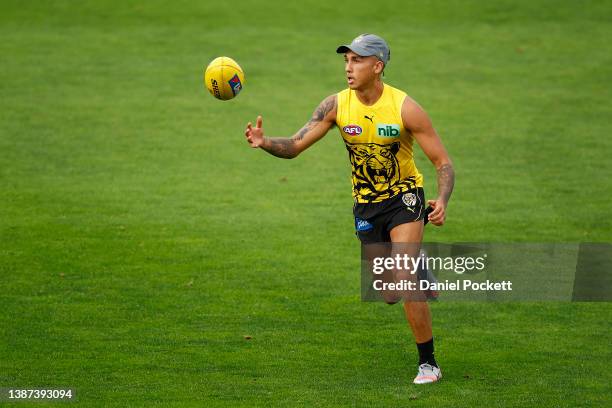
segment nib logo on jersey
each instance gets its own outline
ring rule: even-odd
[[[399,137],[400,135],[400,128],[398,124],[377,124],[377,135],[383,137]]]

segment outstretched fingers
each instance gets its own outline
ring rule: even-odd
[[[253,122],[248,122],[244,133],[247,141],[251,147],[256,148],[262,145],[263,134],[262,123],[262,119],[261,115],[257,117],[255,128],[252,123]]]

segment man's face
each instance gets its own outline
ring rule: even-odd
[[[351,89],[357,90],[365,87],[373,82],[383,70],[384,64],[374,56],[369,56],[365,57],[357,54],[352,51],[349,51],[344,54],[345,64],[345,70],[349,87]]]

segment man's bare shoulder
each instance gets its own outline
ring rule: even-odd
[[[402,110],[407,110],[405,109],[414,110],[419,110],[417,109],[423,110],[423,109],[416,100],[414,100],[411,96],[406,94],[405,98],[402,105]]]
[[[313,114],[313,118],[319,121],[335,121],[337,112],[337,94],[332,94],[325,98],[319,105]]]
[[[413,98],[408,95],[407,94],[402,104],[401,112],[402,120],[406,129],[418,128],[424,125],[429,122],[429,118],[426,112]]]

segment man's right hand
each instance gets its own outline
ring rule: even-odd
[[[336,95],[331,95],[321,102],[313,114],[310,120],[296,133],[291,137],[264,137],[264,132],[262,126],[262,117],[258,115],[254,128],[251,122],[248,123],[245,132],[245,136],[247,141],[252,148],[261,148],[270,154],[280,158],[288,159],[292,159],[298,156],[301,152],[309,147],[324,136],[330,128],[334,125],[336,118]]]
[[[262,126],[262,117],[258,116],[256,121],[256,125],[253,129],[251,122],[248,122],[245,132],[246,138],[249,144],[253,148],[257,148],[263,145],[264,141],[264,134]]]

